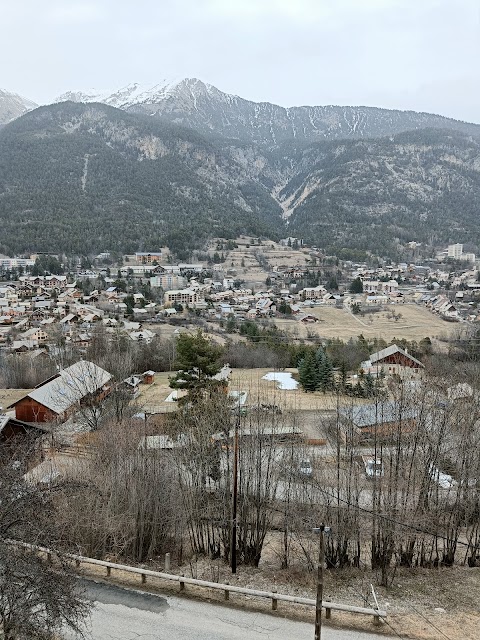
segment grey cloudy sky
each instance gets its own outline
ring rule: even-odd
[[[0,87],[20,93],[38,102],[48,102],[67,89],[116,88],[135,81],[152,85],[164,78],[197,77],[223,90],[256,101],[264,100],[288,106],[303,104],[357,104],[435,112],[465,120],[480,122],[480,0],[0,0]]]

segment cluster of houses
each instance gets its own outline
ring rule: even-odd
[[[418,265],[403,263],[399,264],[367,269],[365,265],[350,265],[349,270],[347,262],[347,269],[352,278],[358,277],[362,280],[364,295],[363,301],[367,304],[389,304],[403,302],[407,296],[409,301],[421,305],[448,320],[463,320],[472,322],[479,321],[480,317],[476,309],[480,298],[480,282],[478,278],[478,270],[469,266],[460,271],[452,272],[441,266]]]
[[[14,351],[36,351],[54,334],[80,349],[86,349],[92,336],[92,326],[101,322],[110,332],[120,329],[133,341],[150,342],[155,335],[145,324],[174,316],[188,308],[194,309],[208,319],[222,320],[230,317],[252,320],[271,317],[287,312],[290,317],[304,323],[315,323],[318,317],[309,308],[319,305],[344,306],[348,308],[355,304],[376,306],[408,302],[420,304],[448,320],[478,321],[477,304],[480,288],[477,270],[468,263],[462,271],[450,272],[440,263],[410,264],[406,263],[384,264],[375,268],[346,261],[341,266],[344,280],[338,290],[328,290],[324,285],[304,286],[319,265],[276,266],[266,272],[268,286],[260,291],[254,291],[236,279],[236,272],[223,266],[194,263],[165,264],[162,252],[137,252],[126,257],[115,278],[104,275],[106,270],[78,270],[70,277],[59,275],[36,276],[22,275],[14,282],[0,283],[0,343]],[[86,296],[78,284],[85,276],[106,284]],[[148,283],[152,292],[163,291],[163,301],[157,293],[157,302],[145,299],[135,282]],[[119,276],[130,276],[128,294],[114,286]],[[361,279],[363,294],[349,293],[349,283],[356,279]],[[110,257],[106,253],[98,256],[96,261]]]
[[[92,328],[97,324],[103,324],[107,331],[113,332],[118,327],[133,341],[150,341],[154,336],[154,332],[142,328],[142,322],[156,313],[156,305],[148,303],[140,293],[133,294],[134,303],[140,305],[133,310],[133,321],[122,318],[128,307],[124,301],[126,294],[117,291],[115,287],[109,287],[103,291],[94,291],[86,297],[76,285],[76,281],[69,284],[66,276],[24,276],[15,284],[11,283],[0,286],[0,344],[14,352],[38,351],[49,342],[54,343],[59,338],[81,350],[88,346],[92,337]]]

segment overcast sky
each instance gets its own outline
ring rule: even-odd
[[[154,84],[165,78],[176,80],[185,77],[197,77],[227,92],[257,101],[268,101],[287,106],[306,104],[366,105],[434,112],[480,123],[480,0],[0,0],[0,86],[45,104],[67,89],[117,88],[133,82]]]

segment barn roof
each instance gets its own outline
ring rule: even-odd
[[[58,376],[39,387],[28,393],[28,397],[58,414],[63,413],[83,398],[96,392],[104,386],[112,377],[109,373],[94,363],[82,360],[59,372]]]
[[[341,417],[352,422],[356,428],[362,428],[389,423],[415,419],[418,415],[418,410],[413,407],[402,406],[394,402],[385,402],[381,403],[361,405],[339,409]]]
[[[388,357],[394,355],[398,354],[403,356],[409,359],[420,367],[425,367],[422,363],[407,352],[399,347],[395,344],[393,344],[380,351],[375,353],[371,355],[369,359],[372,364],[379,362]]]

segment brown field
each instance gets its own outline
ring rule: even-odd
[[[335,394],[318,392],[312,393],[306,393],[300,388],[293,390],[286,390],[278,389],[276,382],[262,379],[264,375],[272,371],[272,368],[263,368],[259,369],[233,369],[229,386],[230,391],[248,391],[247,405],[256,404],[266,402],[277,405],[286,409],[295,409],[301,411],[334,411],[336,404],[336,398]],[[175,372],[161,372],[155,374],[155,382],[151,385],[141,385],[141,392],[137,399],[137,405],[151,410],[162,407],[161,412],[175,411],[177,403],[165,403],[165,400],[171,392],[168,379]],[[291,368],[284,371],[297,375],[297,369]]]
[[[245,285],[257,289],[265,287],[265,281],[268,274],[259,264],[254,254],[258,252],[263,254],[268,262],[271,268],[282,265],[291,267],[296,266],[305,266],[309,257],[309,252],[306,250],[293,250],[272,241],[266,241],[261,245],[251,245],[252,238],[239,238],[236,241],[239,246],[234,250],[226,252],[226,260],[223,266],[225,270],[230,269],[235,269],[237,278],[245,281]],[[214,250],[215,242],[209,247],[211,253]]]
[[[8,406],[26,396],[32,389],[22,389],[2,388],[0,391],[0,408],[3,408],[3,410],[6,410]]]
[[[139,407],[149,413],[167,413],[176,411],[178,405],[174,402],[164,402],[173,390],[169,386],[169,376],[173,376],[175,372],[156,372],[153,384],[140,386],[140,393],[136,400]]]
[[[413,304],[401,304],[393,306],[385,306],[383,311],[363,316],[355,316],[345,309],[326,306],[307,307],[304,311],[319,318],[319,322],[305,325],[295,320],[276,319],[275,322],[278,327],[291,332],[301,338],[307,338],[311,334],[323,338],[339,338],[346,340],[362,334],[367,338],[382,338],[389,341],[395,338],[404,338],[410,340],[420,340],[425,337],[436,338],[448,337],[459,330],[460,324],[447,322],[423,307]],[[402,317],[396,321],[386,317],[387,310],[392,310],[397,314],[401,313]]]
[[[229,389],[234,390],[248,391],[247,404],[256,404],[260,402],[267,402],[271,404],[276,404],[287,409],[302,411],[322,412],[335,410],[337,399],[335,394],[322,392],[306,393],[299,387],[295,390],[278,389],[277,382],[262,379],[265,374],[272,372],[273,368],[260,368],[258,369],[233,369]],[[294,378],[297,374],[297,368],[288,368],[282,371],[293,373]]]

